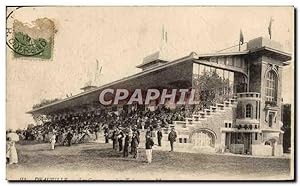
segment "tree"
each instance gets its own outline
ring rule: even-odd
[[[228,79],[224,79],[217,74],[216,71],[205,71],[204,74],[194,77],[193,84],[193,86],[195,90],[195,99],[200,101],[199,105],[200,109],[209,108],[209,106],[214,105],[217,103],[221,103],[222,102],[227,98],[231,96],[232,88]]]
[[[41,100],[41,102],[37,104],[33,105],[33,109],[41,107],[45,105],[49,105],[48,104],[61,100],[58,98],[54,98],[56,99],[45,99]]]

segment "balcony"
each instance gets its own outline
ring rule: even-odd
[[[279,106],[278,106],[276,101],[266,101],[265,104],[265,109],[268,110],[273,110],[277,111],[280,110]]]
[[[234,126],[239,126],[239,125],[243,126],[248,125],[252,125],[256,126],[254,125],[259,125],[260,123],[258,119],[252,118],[254,119],[248,118],[244,118],[242,119],[236,119],[236,125]],[[254,126],[253,128],[255,128]]]
[[[237,97],[238,101],[240,99],[247,99],[260,100],[261,98],[260,93],[254,92],[246,92],[242,93],[237,93]]]

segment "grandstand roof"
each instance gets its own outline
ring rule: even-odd
[[[180,63],[191,61],[192,59],[196,58],[194,53],[184,57],[162,65],[148,69],[136,74],[121,79],[98,87],[94,89],[87,91],[81,93],[49,104],[43,106],[32,110],[27,112],[29,114],[47,114],[54,113],[59,110],[69,110],[73,107],[81,108],[88,107],[88,105],[92,106],[93,104],[97,105],[101,104],[98,101],[99,91],[100,91],[106,88],[114,88],[122,85],[122,88],[127,87],[132,87],[138,85],[140,89],[144,86],[151,86],[151,82],[149,82],[154,80],[152,74],[158,71],[162,70]],[[141,82],[142,77],[144,79],[148,79],[146,85]],[[154,83],[163,83],[163,81],[156,82]],[[153,84],[152,82],[152,86],[156,86]]]
[[[287,61],[291,60],[291,55],[287,53],[268,47],[261,47],[255,49],[242,51],[222,53],[203,54],[199,55],[193,52],[189,55],[160,65],[152,68],[146,69],[141,72],[121,79],[98,87],[94,89],[86,91],[81,93],[52,103],[32,110],[27,112],[29,114],[48,114],[65,111],[96,106],[100,104],[98,100],[99,92],[100,91],[106,88],[117,88],[121,86],[123,88],[128,87],[137,88],[144,88],[154,86],[158,84],[157,86],[163,85],[166,80],[166,75],[163,76],[164,81],[154,81],[158,79],[156,72],[158,72],[175,65],[182,64],[186,62],[191,62],[194,60],[203,58],[207,57],[218,56],[248,55],[259,54],[269,55],[283,62],[283,65],[287,65]],[[174,73],[169,73],[170,76],[174,75]],[[176,73],[181,73],[182,69]],[[186,79],[179,79],[184,81],[188,79]]]

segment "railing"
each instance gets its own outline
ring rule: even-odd
[[[237,97],[238,99],[241,98],[260,98],[260,93],[254,92],[246,92],[242,93],[237,93]]]
[[[235,124],[233,128],[241,129],[250,130],[255,129],[259,129],[260,127],[260,125],[258,124]]]

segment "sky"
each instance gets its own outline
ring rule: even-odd
[[[48,18],[54,21],[57,32],[54,39],[52,60],[41,60],[29,58],[13,58],[11,49],[7,49],[7,128],[23,128],[33,121],[30,115],[24,113],[31,110],[33,104],[39,103],[42,99],[65,98],[68,93],[76,94],[81,92],[80,88],[94,76],[97,59],[102,67],[101,85],[139,72],[141,71],[135,67],[142,63],[144,57],[155,52],[160,48],[162,41],[162,27],[168,34],[168,41],[165,47],[168,52],[168,58],[172,60],[188,55],[192,52],[200,53],[212,53],[230,46],[238,44],[240,31],[242,29],[245,42],[258,37],[268,37],[268,28],[270,17],[274,19],[272,27],[272,38],[282,44],[285,51],[293,54],[294,41],[293,8],[289,7],[237,7],[233,8],[225,7],[33,7],[24,7],[15,12],[14,18],[29,25],[38,18]],[[294,103],[293,91],[285,91],[293,89],[293,60],[290,66],[284,67],[283,74],[283,99],[285,103]]]

